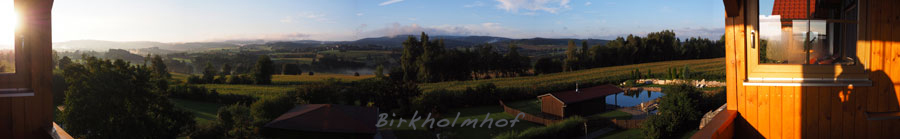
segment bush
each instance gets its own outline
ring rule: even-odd
[[[218,109],[216,121],[198,125],[189,135],[190,138],[258,138],[259,133],[258,132],[260,126],[256,126],[252,124],[256,119],[250,114],[251,112],[250,108],[237,104],[233,105],[225,106]]]
[[[64,75],[60,72],[58,71],[54,71],[53,74],[52,80],[53,88],[52,86],[53,100],[53,104],[54,106],[58,105],[62,105],[64,102],[65,95],[65,91],[67,90],[69,85],[65,81]]]
[[[188,136],[189,138],[206,139],[223,138],[224,133],[225,135],[225,130],[219,123],[215,122],[207,122],[209,123],[202,124],[198,124],[198,125]]]
[[[527,129],[521,132],[509,132],[501,134],[494,139],[534,139],[557,138],[572,138],[584,135],[584,125],[585,119],[575,116],[566,119],[558,123],[552,124],[545,127],[535,127]]]
[[[250,76],[241,74],[243,75],[233,75],[229,77],[226,81],[226,83],[231,84],[252,84],[253,82],[252,78]]]
[[[268,122],[271,120],[276,118],[294,107],[295,101],[290,97],[283,95],[279,95],[279,96],[263,98],[253,103],[250,108],[251,110],[251,115],[257,120],[261,121],[263,124]]]
[[[462,100],[468,100],[463,98],[464,96],[459,92],[449,91],[445,89],[439,89],[429,93],[423,94],[415,98],[414,102],[415,106],[419,106],[415,109],[423,110],[426,112],[435,112],[439,113],[444,112],[449,109],[459,107],[467,103]]]
[[[176,98],[207,102],[227,104],[227,105],[239,103],[249,104],[254,102],[256,99],[250,96],[231,94],[220,94],[214,90],[209,90],[204,87],[200,86],[188,85],[182,84],[169,88],[168,92],[169,97]]]
[[[698,104],[701,97],[701,92],[689,85],[684,84],[666,88],[663,92],[667,94],[661,98],[658,111],[659,115],[650,116],[644,123],[642,123],[644,135],[650,138],[671,138],[676,137],[685,132],[696,127],[702,115],[701,111],[699,111],[701,105]]]
[[[200,76],[194,75],[190,75],[186,80],[188,81],[185,81],[189,84],[203,84],[205,83],[204,80],[199,77]]]
[[[339,94],[343,91],[341,91],[343,87],[339,85],[334,81],[326,81],[324,82],[320,82],[302,86],[297,88],[294,94],[298,99],[304,100],[312,104],[339,103]]]
[[[237,104],[233,105],[222,107],[218,110],[217,115],[217,123],[226,130],[225,136],[228,138],[251,138],[255,136],[254,129],[258,127],[256,127],[251,124],[254,120],[252,116],[250,116],[250,110],[248,107]]]
[[[516,88],[498,88],[492,83],[478,84],[475,88],[468,88],[462,91],[452,91],[444,89],[440,89],[425,93],[417,97],[414,101],[414,106],[419,106],[415,109],[430,111],[443,112],[452,108],[466,107],[484,105],[493,105],[498,104],[499,100],[517,100],[533,98],[536,94],[530,91]]]
[[[702,98],[703,101],[700,101],[698,110],[704,113],[709,111],[714,110],[726,103],[726,93],[725,89],[721,89],[710,93],[703,93]]]

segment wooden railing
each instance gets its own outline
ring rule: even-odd
[[[509,107],[501,100],[500,103],[504,110],[504,112],[514,116],[518,116],[518,114],[523,113],[524,117],[522,118],[523,120],[537,123],[545,125],[561,122],[562,120],[557,118],[553,118],[538,116],[532,114],[526,113],[516,109]]]
[[[54,139],[73,139],[73,137],[72,137],[60,127],[57,123],[53,122],[53,127],[49,132],[50,136]]]
[[[714,118],[706,125],[697,132],[690,138],[695,139],[708,139],[712,138],[716,139],[725,138],[734,138],[734,120],[737,115],[737,111],[733,110],[726,110],[716,114]]]

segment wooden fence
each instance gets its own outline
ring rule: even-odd
[[[560,122],[562,121],[562,119],[556,118],[551,118],[543,116],[539,116],[523,112],[517,109],[516,109],[509,107],[501,100],[500,103],[504,110],[504,112],[514,116],[518,116],[521,112],[524,115],[523,120],[537,123],[545,125],[547,125]]]

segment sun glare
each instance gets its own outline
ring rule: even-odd
[[[4,0],[0,5],[0,49],[12,49],[14,45],[14,33],[18,23],[18,17],[14,10],[13,0]]]

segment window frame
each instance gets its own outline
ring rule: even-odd
[[[868,81],[869,54],[862,41],[865,33],[864,27],[861,20],[862,15],[860,7],[857,7],[858,16],[856,20],[857,28],[856,51],[859,64],[851,65],[830,64],[828,65],[806,64],[771,64],[759,63],[759,47],[760,42],[758,29],[759,25],[759,0],[752,0],[748,2],[746,13],[750,13],[744,18],[751,24],[746,24],[747,31],[744,32],[747,40],[745,46],[747,65],[747,80],[752,82],[757,81],[761,82],[778,81],[791,81],[795,82],[812,81]],[[858,6],[861,1],[857,1]],[[809,19],[812,20],[821,20],[819,19]]]
[[[27,15],[20,12],[20,7],[25,6],[21,3],[14,2],[14,13],[19,14],[18,25],[14,30],[14,45],[15,71],[12,73],[0,73],[0,97],[11,97],[34,96],[33,90],[31,86],[31,62],[30,57],[32,52],[30,48],[25,47],[26,38],[24,32],[29,29],[24,20]]]

